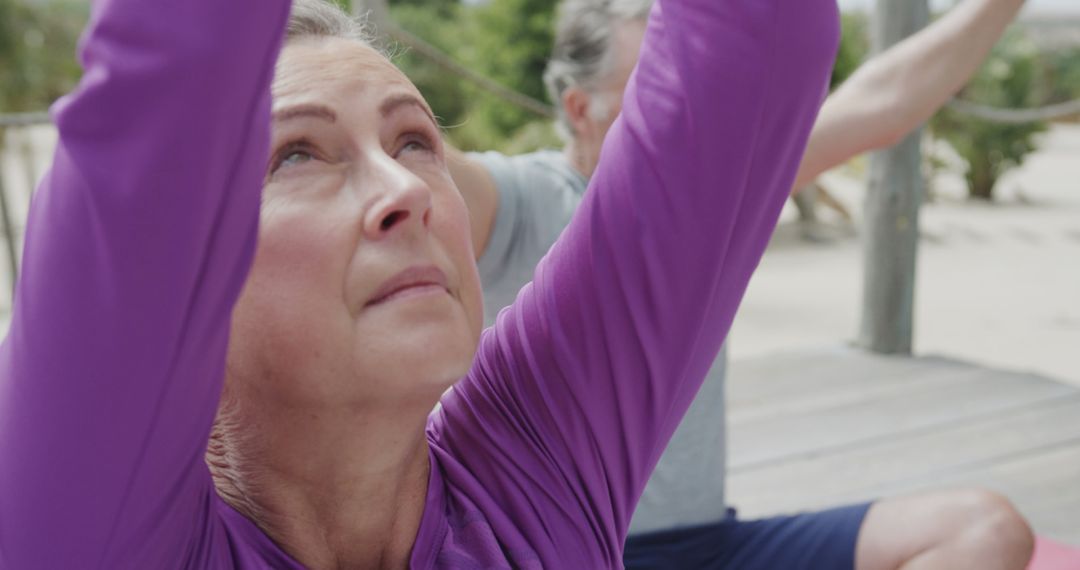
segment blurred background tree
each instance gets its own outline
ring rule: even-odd
[[[841,40],[831,78],[830,88],[834,90],[848,78],[865,60],[869,52],[869,33],[867,16],[860,12],[842,13],[841,22]]]
[[[462,123],[475,98],[475,94],[466,81],[423,56],[405,48],[391,48],[395,62],[418,87],[443,125],[453,127]],[[464,64],[463,54],[467,51],[462,38],[469,36],[462,12],[463,6],[455,0],[400,0],[391,4],[391,13],[395,21],[402,27],[438,48],[453,59]]]
[[[519,93],[549,103],[541,78],[550,51],[557,0],[389,0],[391,13],[398,25],[434,45],[457,62]],[[0,112],[41,111],[76,85],[80,72],[74,56],[77,39],[88,13],[87,0],[0,0]],[[395,49],[395,62],[415,81],[438,115],[452,143],[463,149],[493,149],[514,153],[561,145],[548,118],[510,104],[402,46]],[[1013,107],[1063,101],[1080,96],[1080,48],[1038,55],[1023,43],[1021,33],[1013,33],[1006,39],[972,85],[965,90],[964,97],[985,104]],[[935,132],[954,146],[970,165],[969,178],[973,196],[992,197],[994,183],[1004,171],[1020,163],[1033,146],[1033,136],[1045,126],[1003,127],[979,123],[948,112],[934,122]],[[860,65],[868,54],[867,17],[856,11],[842,16],[843,35],[832,79],[834,89]],[[347,9],[360,0],[333,0]]]
[[[542,79],[553,40],[554,14],[557,3],[553,0],[498,0],[470,7],[470,16],[475,19],[475,31],[467,65],[479,70],[496,81],[537,100],[549,102]],[[484,111],[484,119],[498,132],[511,136],[524,126],[536,120],[536,116],[519,108],[506,105],[492,105]]]
[[[1040,84],[1036,86],[1039,90],[1038,99],[1048,104],[1065,102],[1073,99],[1080,95],[1080,47],[1074,47],[1046,54],[1040,58],[1042,62],[1042,75]]]
[[[43,111],[58,98],[73,89],[79,79],[81,71],[75,59],[75,51],[78,37],[88,17],[88,3],[63,0],[49,0],[30,3],[16,0],[0,0],[0,113]]]
[[[439,48],[456,61],[508,88],[540,101],[548,102],[542,78],[552,40],[556,0],[503,0],[478,3],[462,3],[455,0],[391,0],[390,7],[392,16],[401,26]],[[547,118],[507,102],[450,73],[436,64],[407,49],[394,60],[420,88],[447,129],[447,135],[455,146],[468,150],[496,149],[511,153],[560,144]]]

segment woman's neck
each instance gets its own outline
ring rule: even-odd
[[[264,414],[234,409],[220,416],[208,456],[218,491],[226,501],[257,524],[290,555],[312,570],[345,568],[406,569],[424,510],[430,466],[425,434],[426,410],[412,415],[399,409],[386,412],[318,413],[302,410],[278,410]]]
[[[572,167],[586,179],[591,177],[598,161],[599,148],[593,148],[589,145],[576,139],[571,139],[564,147],[563,153]]]

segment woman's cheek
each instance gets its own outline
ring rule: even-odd
[[[348,259],[349,255],[346,232],[334,208],[320,207],[317,202],[306,201],[275,200],[265,205],[261,218],[260,241],[256,260],[257,266],[263,265],[275,274],[273,278],[288,282],[307,281],[318,278],[333,284],[333,272],[341,270],[339,259]]]
[[[446,228],[446,233],[452,236],[457,247],[466,247],[468,255],[472,254],[472,244],[470,222],[468,211],[463,198],[455,191],[446,193],[442,204],[443,210],[446,214],[443,218]]]

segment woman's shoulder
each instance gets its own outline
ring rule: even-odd
[[[581,550],[571,545],[559,549],[546,532],[540,532],[559,514],[538,509],[532,498],[544,494],[529,489],[526,473],[519,470],[520,480],[508,473],[495,474],[492,470],[477,466],[476,457],[448,444],[443,438],[449,430],[452,440],[460,438],[460,426],[442,414],[441,405],[429,418],[428,428],[431,462],[427,505],[414,548],[412,562],[412,568],[452,568],[537,569],[556,567],[596,567],[586,562],[574,565],[573,560],[584,561],[588,559],[581,554],[566,556]],[[516,499],[508,500],[501,492],[510,489]]]

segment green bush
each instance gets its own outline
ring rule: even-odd
[[[10,0],[0,0],[0,113],[43,111],[58,98],[73,89],[81,74],[75,55],[77,40],[88,17],[87,5],[83,3],[57,0],[29,3]]]
[[[843,13],[841,20],[841,39],[831,78],[831,89],[834,89],[848,79],[867,57],[869,50],[868,24],[866,16],[862,12]]]
[[[944,139],[957,151],[967,164],[965,176],[970,198],[992,200],[996,183],[1005,172],[1022,164],[1027,156],[1036,149],[1035,135],[1046,130],[1044,122],[1009,126],[973,118],[945,109],[932,120],[932,128],[935,135]],[[1013,33],[1000,42],[982,68],[960,95],[962,99],[1000,108],[1025,108],[1040,104],[1035,86],[1039,84],[1040,59],[1032,44],[1021,35]]]
[[[470,106],[470,87],[463,79],[407,48],[392,46],[393,60],[417,86],[443,125],[453,126],[463,121]],[[461,62],[461,48],[460,37],[464,35],[460,7],[456,2],[429,2],[422,4],[414,0],[392,5],[392,15],[398,25],[438,48],[456,61]]]
[[[505,86],[540,101],[548,100],[542,78],[549,56],[553,38],[555,0],[498,0],[469,8],[471,17],[475,19],[468,65]],[[531,112],[509,104],[488,106],[483,112],[483,117],[508,138],[513,136],[516,131],[538,118]]]
[[[506,87],[541,101],[546,101],[542,78],[552,40],[554,0],[501,0],[478,4],[463,4],[453,0],[393,0],[390,11],[399,25],[437,47],[460,64]],[[531,112],[504,101],[408,49],[404,49],[394,60],[420,89],[447,130],[447,136],[454,145],[466,150],[498,150],[521,149],[523,140],[541,141],[545,138],[532,135],[545,129],[549,121]]]
[[[1047,103],[1060,103],[1080,98],[1080,47],[1074,47],[1047,54],[1044,58],[1044,62],[1042,67],[1043,75],[1040,87],[1039,99]]]

